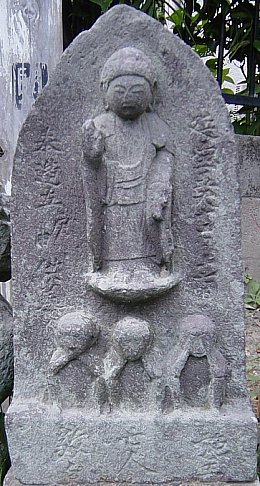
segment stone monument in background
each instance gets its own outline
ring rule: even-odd
[[[256,421],[251,410],[246,388],[239,202],[236,147],[227,111],[216,83],[208,70],[192,50],[151,18],[126,6],[117,6],[101,17],[91,30],[80,35],[65,52],[49,85],[38,99],[21,132],[16,153],[13,181],[13,263],[15,331],[15,392],[6,423],[14,476],[18,482],[30,485],[50,485],[111,483],[130,484],[179,484],[196,480],[204,482],[253,482],[256,478]]]

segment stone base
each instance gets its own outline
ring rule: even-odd
[[[230,483],[224,482],[206,482],[208,483],[196,481],[186,482],[181,482],[167,483],[167,486],[226,486],[241,486],[245,483],[245,486],[259,486],[260,484],[259,480],[252,482],[241,483],[228,482]],[[22,483],[18,480],[14,478],[13,469],[10,469],[4,480],[3,486],[24,486],[24,483]],[[133,483],[106,483],[96,483],[95,486],[133,486]],[[78,486],[82,486],[82,483],[78,484],[69,483],[69,486]],[[147,484],[139,485],[136,482],[135,486],[147,486]],[[51,485],[43,485],[46,486],[57,486],[53,484]],[[38,485],[29,485],[32,486],[40,486]],[[85,482],[84,486],[88,486]],[[60,486],[68,486],[67,484]],[[160,486],[159,484],[154,486]],[[93,485],[88,485],[91,486]]]
[[[181,276],[179,273],[175,272],[167,276],[163,277],[152,275],[142,276],[141,278],[137,276],[127,279],[126,272],[123,276],[124,280],[121,275],[117,277],[109,274],[107,275],[96,272],[98,273],[89,273],[87,276],[89,286],[98,293],[114,301],[125,302],[137,302],[144,301],[158,297],[169,291],[171,289],[181,281]]]
[[[16,405],[14,400],[7,415],[7,432],[14,475],[21,482],[28,485],[99,484],[108,486],[108,483],[143,485],[149,483],[154,485],[166,483],[173,486],[185,485],[194,480],[221,484],[221,482],[253,482],[256,478],[256,450],[257,444],[256,421],[245,403],[238,403],[223,407],[221,413],[206,411],[175,412],[168,415],[156,414],[124,414],[114,413],[101,415],[89,414],[82,410],[70,409],[62,411],[56,407],[49,407],[30,402]]]

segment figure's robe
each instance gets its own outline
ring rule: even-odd
[[[165,191],[171,189],[172,163],[173,146],[169,127],[154,113],[145,113],[136,120],[123,120],[110,111],[95,118],[94,122],[96,127],[103,133],[105,141],[105,148],[100,175],[101,179],[100,183],[103,205],[102,257],[103,261],[113,261],[143,259],[156,259],[158,248],[158,242],[148,214],[149,202],[149,187],[153,188],[165,186]],[[162,161],[170,166],[165,170],[160,165],[163,152],[166,154]]]

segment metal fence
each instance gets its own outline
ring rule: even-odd
[[[257,67],[255,42],[259,39],[260,21],[260,14],[259,10],[260,4],[260,0],[255,0],[254,10],[255,10],[251,35],[251,39],[249,53],[247,60],[247,73],[248,95],[245,96],[237,94],[232,95],[222,93],[226,103],[231,104],[241,105],[243,106],[260,107],[260,98],[255,95],[256,77],[256,71]],[[225,36],[226,16],[223,11],[223,7],[222,6],[221,19],[221,23],[220,40],[218,52],[218,57],[217,80],[221,88],[222,85],[222,77],[224,62],[224,54],[226,41]]]

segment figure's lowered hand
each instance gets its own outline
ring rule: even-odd
[[[150,192],[150,196],[148,202],[148,217],[160,222],[164,220],[164,210],[171,201],[171,186],[166,183],[166,185],[158,184],[154,184]]]
[[[150,208],[151,217],[156,221],[162,221],[163,219],[163,206],[161,202],[162,201],[153,201]]]

